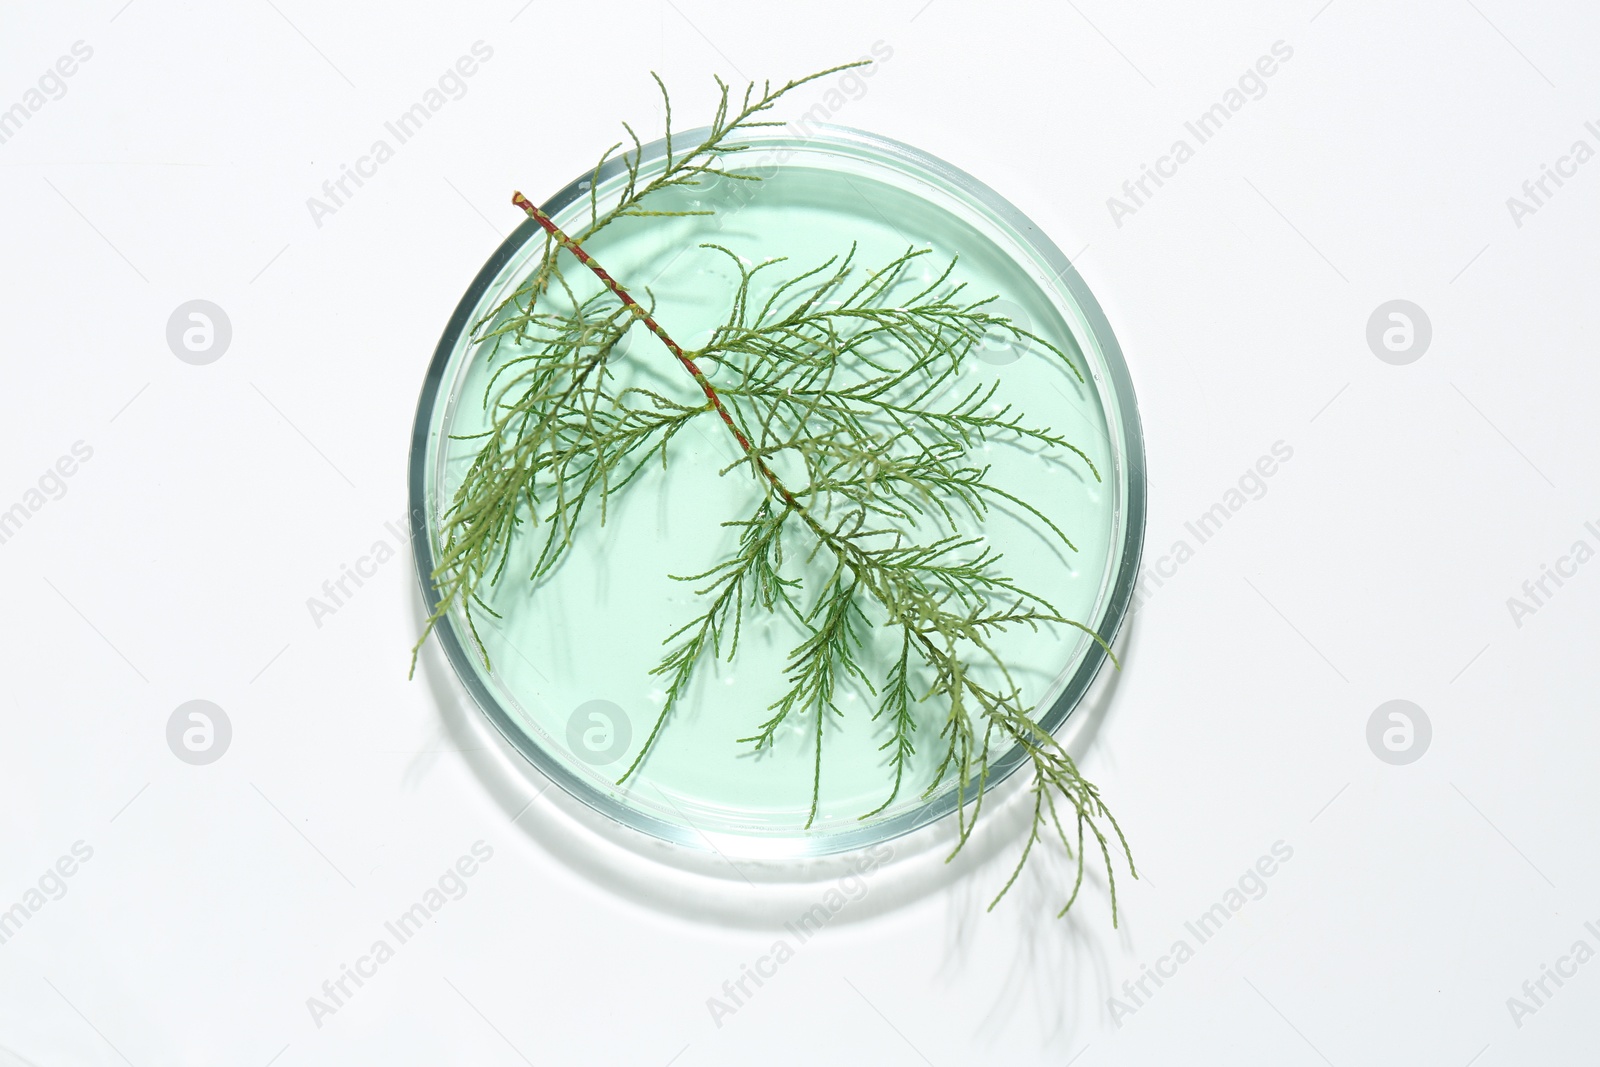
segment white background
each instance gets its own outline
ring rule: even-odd
[[[1573,5],[1464,0],[1116,5],[903,0],[794,6],[683,0],[605,4],[313,5],[298,1],[6,4],[0,23],[0,107],[10,107],[80,39],[94,55],[0,150],[4,234],[0,510],[20,501],[78,440],[94,454],[0,549],[5,590],[0,909],[16,902],[79,840],[94,854],[0,951],[0,1044],[32,1064],[802,1064],[1559,1064],[1591,1062],[1600,963],[1587,963],[1527,1015],[1506,1004],[1600,920],[1595,695],[1599,564],[1587,564],[1517,626],[1506,598],[1595,534],[1594,290],[1600,162],[1586,164],[1518,227],[1505,202],[1600,120],[1599,13]],[[1127,634],[1125,673],[1072,744],[1128,829],[1145,880],[1120,882],[1123,925],[1113,932],[1102,882],[1061,922],[1044,864],[993,914],[982,913],[1021,833],[1013,806],[958,866],[902,842],[898,859],[720,1027],[706,1003],[833,882],[825,869],[791,884],[662,855],[601,833],[542,788],[459,701],[437,651],[405,681],[420,606],[404,551],[319,628],[305,603],[400,517],[413,404],[435,340],[469,279],[518,218],[509,191],[548,196],[589,164],[624,117],[657,128],[652,68],[668,79],[684,126],[702,123],[712,74],[780,80],[863,55],[879,40],[893,55],[835,119],[910,142],[952,161],[1007,195],[1076,258],[1126,348],[1147,430],[1151,486],[1148,567],[1279,440],[1294,458],[1151,597]],[[478,840],[495,850],[467,890],[319,1027],[306,1003]],[[494,57],[357,195],[317,226],[305,203],[481,39]],[[1280,40],[1294,55],[1180,172],[1118,227],[1105,203]],[[1279,840],[1294,856],[1171,979],[1135,1005],[1123,990]],[[225,708],[234,736],[219,762],[191,767],[168,751],[165,723],[179,703],[200,697]],[[215,364],[181,363],[165,341],[169,314],[196,297],[225,309],[234,339]],[[1367,347],[1368,316],[1396,297],[1424,308],[1434,337],[1420,361],[1394,367]],[[1421,760],[1393,767],[1367,747],[1368,717],[1397,697],[1424,708],[1434,736]]]

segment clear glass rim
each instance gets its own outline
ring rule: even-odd
[[[1049,267],[1083,318],[1099,355],[1112,405],[1104,405],[1114,473],[1126,482],[1120,542],[1114,540],[1115,575],[1094,628],[1108,645],[1114,642],[1128,617],[1144,542],[1147,502],[1142,426],[1128,366],[1105,313],[1067,256],[1036,224],[991,188],[955,166],[903,142],[854,128],[819,124],[800,140],[801,145],[871,153],[916,172],[931,173],[1007,228]],[[763,858],[812,857],[851,851],[899,837],[942,819],[956,809],[960,792],[947,789],[917,807],[874,823],[819,834],[767,835],[703,832],[621,803],[570,770],[520,726],[475,670],[474,653],[448,614],[434,631],[458,680],[505,740],[546,778],[612,822],[662,840],[700,850]],[[431,518],[428,467],[436,409],[454,353],[475,322],[481,300],[530,241],[543,241],[543,230],[528,218],[500,244],[471,282],[442,333],[422,385],[412,435],[408,476],[409,521],[416,576],[427,616],[435,611],[441,598],[431,579],[436,557]],[[1039,723],[1055,735],[1083,699],[1108,659],[1104,649],[1094,642]],[[589,182],[602,183],[623,170],[623,160],[614,157],[597,173],[585,172],[541,205],[553,218],[589,194]],[[995,789],[1025,762],[1023,748],[1014,745],[991,763],[989,789]],[[797,136],[777,127],[740,139],[753,146],[793,146]],[[639,165],[644,169],[664,155],[666,138],[644,144]],[[709,131],[703,128],[673,134],[675,145],[698,144]]]

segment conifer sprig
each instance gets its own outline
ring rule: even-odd
[[[719,78],[720,103],[705,141],[684,152],[667,140],[659,171],[644,173],[642,144],[629,127],[620,193],[598,199],[601,168],[622,145],[608,149],[591,177],[588,222],[572,236],[519,193],[512,198],[547,234],[530,276],[477,329],[486,360],[510,349],[488,380],[483,400],[489,419],[474,458],[439,523],[438,605],[427,626],[458,609],[476,639],[484,589],[501,581],[516,537],[535,536],[529,578],[548,576],[590,524],[604,523],[608,501],[655,465],[675,462],[671,441],[693,418],[715,415],[737,448],[724,477],[747,469],[753,490],[747,511],[723,521],[736,545],[709,569],[676,578],[691,585],[705,609],[670,633],[656,668],[666,694],[658,718],[620,782],[635,775],[708,663],[736,658],[747,611],[784,617],[798,635],[765,718],[740,740],[758,750],[775,746],[792,725],[810,735],[813,771],[807,828],[819,813],[829,721],[844,715],[845,693],[866,693],[882,726],[888,794],[865,818],[885,811],[902,793],[920,741],[941,757],[921,795],[955,789],[959,853],[978,822],[995,760],[1016,747],[1034,770],[1031,833],[991,908],[1011,889],[1038,841],[1053,836],[1075,862],[1076,876],[1061,914],[1077,900],[1091,843],[1104,865],[1116,924],[1114,851],[1133,861],[1117,821],[1060,743],[1042,726],[993,641],[1012,627],[1076,627],[1111,652],[1099,635],[1005,573],[1002,554],[978,533],[995,508],[1032,517],[1068,552],[1076,548],[1053,517],[997,481],[973,453],[993,444],[1025,449],[1050,462],[1080,464],[1098,481],[1092,460],[1062,435],[998,401],[998,384],[974,384],[961,370],[987,338],[1002,337],[1083,376],[1065,351],[992,310],[996,296],[969,299],[953,258],[928,271],[932,250],[912,247],[880,266],[863,268],[856,248],[786,276],[785,259],[749,263],[720,244],[700,246],[730,259],[738,274],[727,316],[700,349],[683,350],[661,324],[648,291],[641,301],[597,262],[583,243],[618,218],[707,213],[654,210],[646,202],[658,191],[707,178],[760,179],[725,168],[741,130],[778,123],[759,118],[788,91],[854,63],[774,88],[749,86],[738,101]],[[619,345],[634,328],[654,335],[699,395],[616,385]],[[602,282],[601,292],[580,299],[562,272],[574,260]]]

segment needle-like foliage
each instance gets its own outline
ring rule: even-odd
[[[503,578],[515,539],[532,537],[528,578],[548,576],[591,523],[603,523],[610,499],[654,468],[676,462],[672,440],[692,419],[719,419],[739,449],[724,477],[749,477],[749,508],[722,523],[737,536],[729,554],[701,573],[684,575],[705,609],[666,636],[657,674],[666,693],[662,709],[622,781],[636,773],[708,662],[736,657],[748,611],[783,617],[798,635],[766,715],[742,741],[765,750],[798,725],[811,736],[813,771],[808,828],[818,815],[829,722],[843,715],[845,693],[870,693],[882,731],[887,795],[865,818],[886,810],[907,788],[915,754],[928,744],[940,760],[921,794],[956,789],[959,852],[973,833],[998,758],[1018,748],[1034,771],[1032,827],[1016,866],[990,908],[1011,888],[1038,841],[1053,837],[1075,861],[1076,875],[1061,913],[1076,900],[1091,849],[1104,863],[1116,922],[1113,850],[1132,858],[1115,818],[1060,743],[1042,727],[994,642],[1007,629],[1069,627],[1100,637],[1006,574],[1000,553],[977,530],[996,508],[1029,516],[1068,552],[1076,549],[1055,519],[996,480],[977,454],[994,445],[1014,446],[1101,477],[1088,456],[1055,430],[1032,422],[961,370],[986,341],[999,337],[1083,375],[1065,351],[992,310],[996,296],[970,298],[952,260],[932,266],[930,249],[909,248],[886,263],[863,267],[856,248],[798,270],[779,258],[750,263],[720,244],[701,246],[728,259],[737,275],[726,318],[699,349],[685,352],[658,321],[649,295],[642,302],[586,252],[584,243],[620,217],[710,213],[652,209],[656,192],[708,179],[760,180],[728,167],[742,130],[778,124],[762,117],[785,93],[843,67],[777,87],[750,85],[739,99],[719,78],[720,104],[704,142],[684,150],[667,140],[664,158],[646,174],[641,143],[629,128],[622,189],[600,200],[601,166],[591,176],[587,222],[570,235],[519,194],[515,199],[547,232],[543,252],[511,297],[478,325],[477,338],[495,364],[482,398],[488,418],[475,455],[440,522],[436,610],[427,627],[457,609],[476,638],[476,613],[493,611],[480,595]],[[616,362],[643,358],[647,332],[661,341],[660,358],[678,362],[699,393],[617,386]],[[580,296],[564,274],[577,261],[605,284],[595,296]]]

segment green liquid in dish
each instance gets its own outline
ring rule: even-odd
[[[803,634],[792,620],[748,608],[736,661],[703,661],[690,696],[675,709],[639,770],[621,787],[615,783],[643,746],[664,703],[663,679],[650,673],[664,653],[663,639],[703,610],[693,584],[669,576],[702,573],[727,557],[738,536],[721,522],[748,517],[764,491],[716,415],[707,412],[674,438],[666,471],[656,464],[612,501],[603,527],[597,507],[587,511],[569,558],[538,585],[526,581],[528,550],[544,529],[529,525],[501,581],[481,594],[501,618],[474,616],[493,664],[468,667],[514,729],[609,809],[639,816],[624,820],[684,841],[708,836],[750,854],[827,850],[831,839],[859,844],[876,827],[908,828],[930,803],[923,795],[943,754],[944,706],[921,708],[917,755],[895,803],[863,824],[891,790],[887,721],[872,721],[878,700],[858,684],[847,685],[824,727],[820,804],[811,830],[803,830],[811,804],[816,721],[810,714],[790,717],[774,748],[758,753],[737,739],[754,734],[784,690],[783,665]],[[999,381],[997,399],[1067,437],[1093,459],[1100,480],[1079,460],[998,443],[972,456],[994,481],[1046,511],[1078,548],[1070,553],[1032,515],[1000,508],[960,532],[983,535],[1004,555],[1003,571],[1048,599],[1064,614],[1105,632],[1121,620],[1113,592],[1129,561],[1129,490],[1135,491],[1142,529],[1142,486],[1134,490],[1126,439],[1138,432],[1120,412],[1094,326],[1031,237],[951,188],[940,173],[826,138],[804,143],[767,139],[737,158],[740,166],[768,175],[761,183],[716,179],[697,189],[670,191],[649,204],[654,209],[715,210],[715,217],[621,219],[585,246],[636,297],[654,296],[656,318],[687,350],[700,346],[726,317],[738,275],[723,254],[699,245],[716,242],[752,263],[788,257],[766,275],[778,281],[855,247],[863,274],[913,247],[934,249],[913,269],[907,294],[937,277],[954,255],[967,299],[999,294],[996,310],[1069,353],[1085,382],[1049,355],[993,341],[965,365],[955,390]],[[476,450],[474,442],[446,438],[482,430],[484,384],[502,357],[458,342],[442,381],[426,470],[430,530]],[[1098,649],[1091,638],[1068,626],[1007,631],[994,645],[1028,698],[1047,710]],[[617,389],[636,384],[694,404],[699,390],[658,339],[636,325],[611,363]],[[542,241],[535,235],[480,298],[474,322],[496,306],[528,271]],[[571,233],[589,219],[587,191],[554,216]],[[581,297],[599,283],[568,258],[564,273]],[[864,660],[880,665],[899,649],[885,629]],[[812,596],[832,563],[825,552],[805,570]],[[796,523],[788,555],[798,562],[811,545]],[[734,378],[725,371],[710,375],[714,386]],[[616,178],[600,182],[601,203]]]

